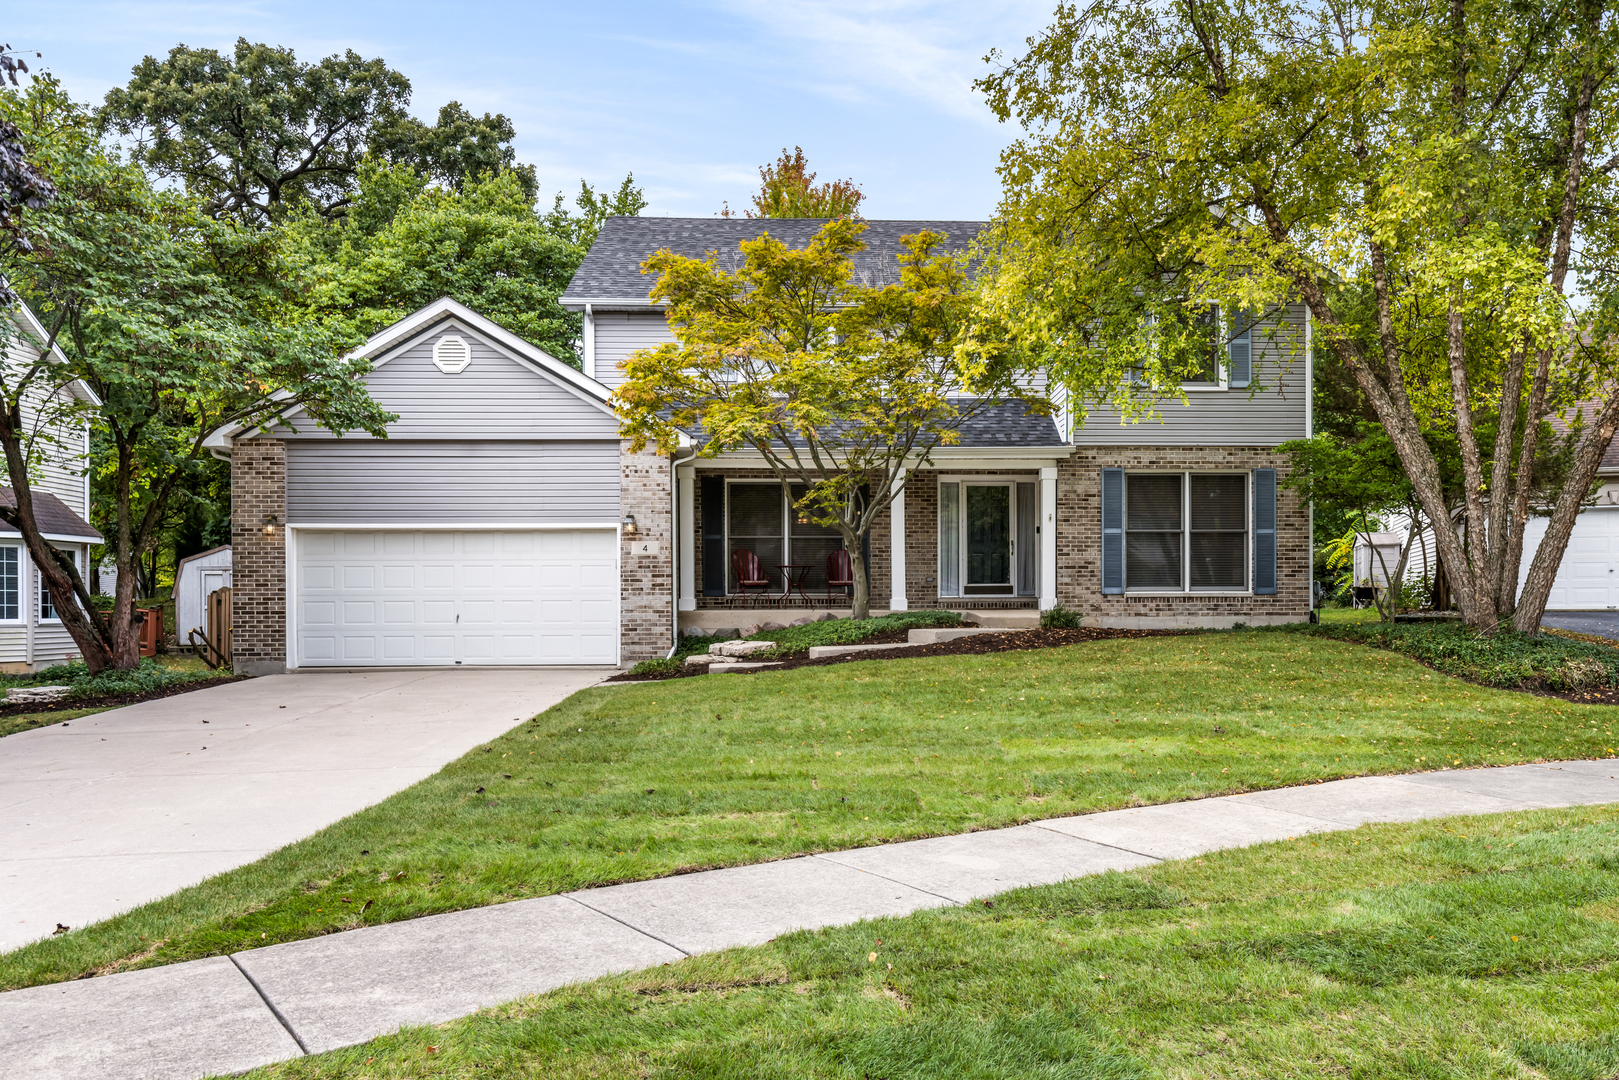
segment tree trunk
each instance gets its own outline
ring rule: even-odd
[[[60,560],[66,558],[44,539],[35,519],[32,488],[23,448],[24,436],[20,407],[0,409],[0,443],[5,455],[9,482],[14,495],[15,510],[5,517],[18,531],[40,575],[42,586],[50,592],[63,627],[79,649],[80,655],[92,674],[100,672],[113,661],[105,626],[95,610],[82,577],[70,562],[65,568]],[[31,594],[25,583],[19,598],[20,613],[26,621],[34,618]]]
[[[870,584],[869,571],[864,554],[864,535],[850,531],[844,533],[845,547],[849,552],[854,583],[852,600],[851,619],[862,620],[870,617]]]
[[[1574,525],[1584,505],[1584,501],[1619,424],[1619,392],[1615,392],[1606,403],[1583,438],[1544,535],[1537,549],[1518,601],[1512,624],[1514,629],[1523,632],[1537,632],[1558,570]]]

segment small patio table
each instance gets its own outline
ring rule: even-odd
[[[806,605],[811,602],[804,588],[805,579],[812,568],[812,564],[775,564],[777,569],[783,573],[785,590],[778,599],[784,602],[789,602],[795,589]]]

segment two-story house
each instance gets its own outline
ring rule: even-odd
[[[667,654],[680,630],[804,615],[738,611],[731,553],[746,548],[767,568],[794,565],[815,608],[847,608],[847,595],[826,585],[828,558],[841,541],[796,515],[757,455],[633,454],[619,437],[610,399],[629,353],[673,338],[640,265],[655,251],[736,253],[738,243],[766,231],[792,245],[806,244],[819,220],[609,218],[561,301],[584,315],[582,373],[448,298],[381,332],[359,351],[374,364],[367,384],[373,397],[400,417],[385,440],[322,431],[294,412],[275,431],[217,431],[211,445],[232,455],[237,668],[253,672],[315,666],[617,664]],[[1275,447],[1309,432],[1309,326],[1301,306],[1263,314],[1181,402],[1164,402],[1160,420],[1122,425],[1117,414],[1028,416],[1020,405],[999,405],[965,427],[960,441],[919,462],[870,539],[873,608],[1042,609],[1062,603],[1097,625],[1132,627],[1219,626],[1305,620],[1310,608],[1309,509],[1277,482],[1287,466]],[[870,221],[856,272],[871,282],[895,278],[899,237],[928,228],[964,245],[982,228],[976,222]]]

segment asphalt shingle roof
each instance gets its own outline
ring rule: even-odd
[[[588,302],[644,300],[655,280],[640,271],[640,264],[661,249],[692,257],[704,257],[711,251],[718,253],[722,266],[740,264],[739,243],[767,233],[793,248],[804,248],[825,219],[676,218],[615,216],[608,218],[561,299],[562,304],[576,307]],[[900,237],[928,230],[945,235],[947,249],[963,248],[986,226],[982,221],[868,220],[862,237],[868,248],[854,257],[857,280],[872,286],[898,281]]]
[[[42,534],[65,536],[101,537],[98,531],[75,513],[56,496],[48,492],[36,490],[32,493],[36,523]],[[0,506],[13,510],[17,504],[14,489],[0,486]],[[0,523],[0,534],[19,535],[7,526]]]
[[[1053,447],[1063,445],[1052,417],[1030,413],[1021,401],[1000,401],[982,409],[962,423],[959,429],[959,441],[942,449],[980,449],[1002,447],[1019,448]],[[701,428],[686,428],[686,432],[701,446],[708,437]]]

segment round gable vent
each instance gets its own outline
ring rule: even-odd
[[[471,360],[470,347],[462,338],[452,335],[446,335],[437,340],[433,348],[433,363],[443,372],[449,374],[459,373],[469,365]]]

